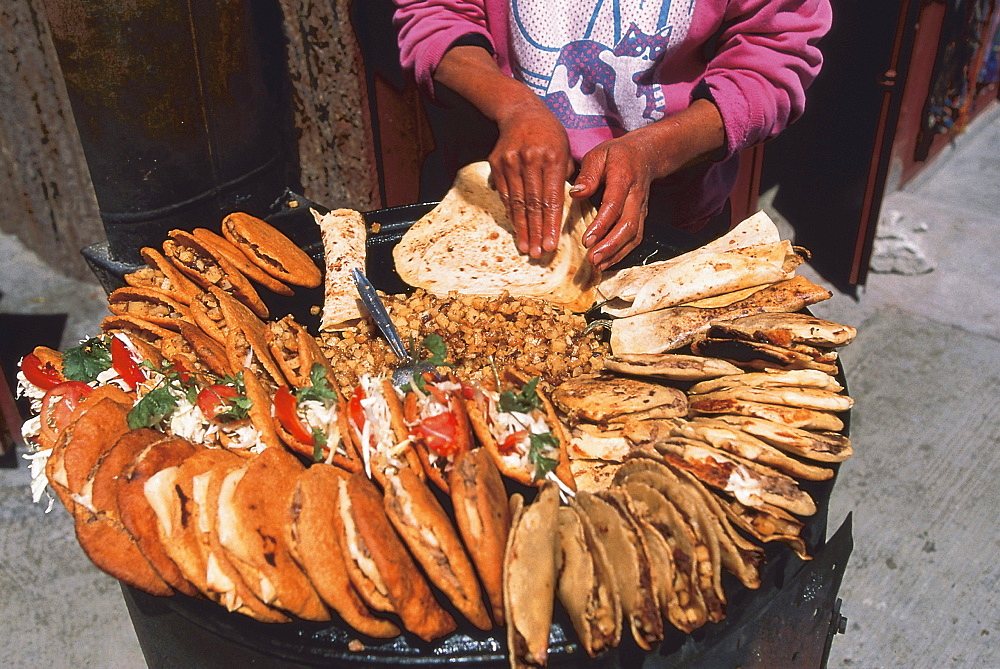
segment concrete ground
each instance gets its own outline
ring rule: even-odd
[[[856,401],[851,428],[857,454],[843,466],[831,505],[830,531],[853,512],[855,546],[841,591],[848,632],[834,640],[829,666],[872,668],[1000,667],[1000,581],[998,504],[1000,397],[1000,275],[994,268],[1000,251],[1000,114],[994,112],[977,121],[972,130],[918,182],[887,198],[883,211],[894,209],[912,221],[927,223],[919,241],[935,269],[922,275],[872,274],[859,300],[843,294],[813,308],[817,315],[858,327],[860,336],[842,353],[851,392]],[[145,667],[117,582],[92,567],[75,540],[69,516],[59,505],[48,514],[29,500],[27,468],[0,470],[0,667]],[[95,331],[106,310],[98,285],[71,281],[41,263],[12,237],[0,235],[0,313],[69,313],[63,347]],[[821,282],[806,266],[804,273]]]

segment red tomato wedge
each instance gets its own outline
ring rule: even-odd
[[[275,416],[283,428],[297,440],[307,445],[314,445],[314,439],[309,429],[299,417],[297,409],[297,399],[292,393],[288,386],[281,386],[276,391],[273,399],[274,403]]]
[[[110,347],[112,366],[129,388],[133,390],[148,377],[140,366],[123,340],[116,336],[111,339]]]
[[[66,381],[61,372],[55,366],[50,363],[42,363],[38,356],[33,353],[30,353],[22,359],[20,367],[27,381],[33,385],[43,390],[47,391]]]
[[[517,451],[517,446],[528,434],[527,430],[518,430],[508,435],[499,446],[499,450],[502,455],[510,455]]]
[[[356,430],[360,433],[363,429],[366,420],[364,408],[362,407],[361,402],[365,397],[365,391],[361,386],[357,386],[354,391],[348,403],[348,417],[352,422]]]
[[[454,413],[449,411],[425,418],[415,427],[415,435],[424,442],[428,448],[443,456],[456,455],[458,448],[458,421]]]
[[[179,378],[182,382],[186,382],[190,380],[192,376],[186,362],[184,360],[181,356],[175,356],[170,359],[170,364],[173,370],[177,373]]]
[[[92,394],[94,388],[81,381],[66,381],[55,386],[46,392],[42,400],[39,416],[41,425],[40,430],[41,444],[51,446],[58,439],[58,435],[68,426],[72,414],[76,407],[87,397]]]
[[[239,394],[235,387],[219,384],[206,387],[199,392],[197,398],[197,405],[206,418],[213,421],[219,414],[224,412],[229,408],[230,404],[228,400],[235,397]]]

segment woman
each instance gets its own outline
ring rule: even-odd
[[[519,250],[536,258],[556,247],[565,181],[576,173],[570,193],[577,198],[599,196],[598,215],[583,236],[589,259],[600,271],[619,261],[641,241],[648,208],[654,209],[658,220],[695,232],[723,209],[737,175],[737,152],[776,135],[804,111],[805,90],[819,72],[823,58],[816,44],[831,26],[830,0],[395,0],[402,64],[433,99],[437,84],[457,92],[497,125],[499,137],[489,157],[497,189],[515,225]]]

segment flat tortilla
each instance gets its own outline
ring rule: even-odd
[[[392,252],[400,278],[411,285],[441,296],[454,291],[474,295],[497,295],[505,293],[515,296],[536,297],[578,311],[584,311],[592,305],[596,294],[592,267],[585,259],[586,249],[582,243],[582,235],[594,216],[593,207],[583,201],[570,199],[567,183],[560,238],[557,250],[536,260],[518,252],[513,225],[498,194],[489,184],[490,168],[486,161],[469,165],[460,170],[452,187],[437,207],[413,225]]]

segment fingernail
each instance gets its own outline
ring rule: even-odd
[[[595,236],[592,234],[586,236],[583,240],[584,245],[588,247],[592,245],[593,244],[595,240]]]
[[[596,254],[593,258],[592,263],[595,267],[596,266],[600,265],[603,260],[603,256],[600,254]]]
[[[582,185],[578,184],[574,184],[574,185],[570,187],[569,192],[572,193],[583,191],[585,187]]]

